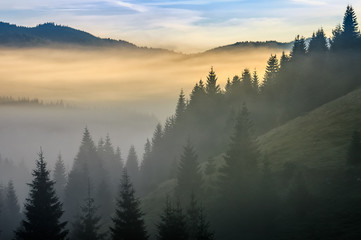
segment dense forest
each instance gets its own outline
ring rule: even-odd
[[[19,203],[12,181],[0,187],[0,239],[74,240],[121,239],[183,239],[207,240],[212,239],[360,239],[361,209],[360,189],[361,169],[361,147],[360,122],[343,130],[348,139],[341,143],[346,154],[339,159],[339,168],[313,168],[284,159],[282,167],[275,164],[276,160],[260,147],[261,137],[290,122],[358,90],[361,85],[361,38],[355,13],[351,6],[347,6],[342,24],[335,28],[329,39],[320,27],[307,42],[301,35],[295,38],[291,52],[282,56],[270,55],[263,79],[254,71],[245,68],[240,76],[236,75],[222,88],[217,81],[216,66],[210,68],[207,78],[196,83],[189,97],[180,92],[174,115],[156,126],[151,139],[146,139],[143,154],[139,155],[133,145],[126,154],[111,142],[111,133],[95,142],[89,128],[85,127],[80,145],[71,170],[67,172],[60,153],[52,172],[48,167],[42,149],[39,153],[29,186],[30,191],[23,208]],[[0,175],[4,166],[11,166],[9,160],[0,159]],[[37,100],[25,100],[31,104],[40,104]],[[0,100],[16,104],[12,98]],[[291,157],[294,153],[290,150],[286,155]]]

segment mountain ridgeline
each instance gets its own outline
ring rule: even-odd
[[[109,135],[95,143],[89,130],[85,128],[82,141],[69,174],[65,173],[65,168],[60,156],[57,162],[53,181],[49,179],[49,173],[41,151],[34,171],[30,194],[25,205],[25,218],[16,232],[16,239],[45,239],[40,231],[46,231],[36,223],[43,223],[45,217],[49,217],[53,239],[65,239],[69,229],[71,239],[77,240],[90,239],[177,239],[181,240],[242,239],[361,239],[360,223],[361,215],[360,185],[361,171],[360,103],[361,71],[358,65],[361,60],[361,38],[354,10],[351,6],[347,6],[342,25],[336,27],[329,42],[322,28],[316,31],[307,45],[304,37],[296,36],[290,54],[270,55],[262,82],[257,72],[244,69],[241,75],[228,80],[223,89],[219,84],[215,68],[211,68],[206,80],[197,82],[188,98],[181,89],[174,114],[162,124],[157,124],[152,138],[146,140],[143,156],[139,156],[134,147],[130,147],[126,161],[122,158],[120,149],[113,146]],[[10,182],[7,188],[0,188],[0,216],[2,220],[9,198],[14,199],[14,190]],[[55,212],[46,211],[38,205],[39,201]],[[329,162],[327,150],[335,154]],[[19,213],[19,207],[15,205],[13,213]],[[20,223],[19,216],[14,221]]]
[[[38,25],[35,27],[26,27],[18,26],[0,21],[0,45],[4,46],[19,47],[36,47],[40,46],[63,45],[72,45],[90,47],[120,47],[133,49],[137,47],[133,44],[122,40],[105,39],[94,36],[86,32],[78,30],[65,26],[57,25],[53,23],[47,23]]]

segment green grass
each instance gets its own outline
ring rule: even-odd
[[[346,166],[345,158],[351,135],[354,130],[361,130],[361,89],[358,89],[343,97],[328,103],[305,115],[297,118],[285,124],[270,131],[264,135],[258,138],[261,153],[267,156],[272,168],[275,170],[281,169],[286,162],[291,162],[306,167],[326,170],[330,169],[343,168]]]

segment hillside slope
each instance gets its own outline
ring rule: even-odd
[[[311,168],[333,169],[345,167],[345,158],[352,131],[361,129],[361,89],[358,89],[340,98],[328,103],[305,115],[297,118],[281,126],[270,131],[264,135],[258,138],[261,152],[266,155],[272,166],[275,170],[281,168],[287,161]]]

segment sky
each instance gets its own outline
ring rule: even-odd
[[[140,46],[159,47],[187,53],[199,52],[207,49],[240,41],[262,41],[267,40],[290,41],[298,34],[308,37],[319,28],[323,27],[327,34],[331,35],[332,28],[341,22],[347,4],[353,5],[357,15],[361,17],[361,1],[357,0],[231,0],[171,0],[52,0],[12,0],[10,1],[0,1],[0,21],[26,26],[35,26],[40,23],[51,22],[72,27],[86,31],[100,37],[126,40]]]

